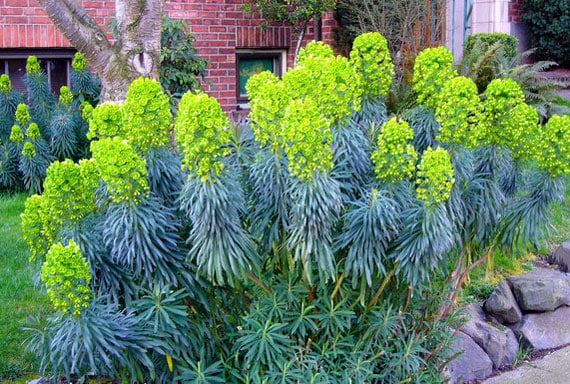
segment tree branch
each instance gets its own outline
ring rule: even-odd
[[[97,53],[111,48],[111,44],[106,37],[105,33],[98,25],[92,16],[88,14],[78,1],[68,0],[38,0],[52,22],[63,34],[75,48],[83,54],[89,63],[89,52]]]

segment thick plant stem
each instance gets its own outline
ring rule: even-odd
[[[245,271],[246,276],[251,280],[258,285],[267,293],[271,293],[271,289],[262,281],[259,278],[249,271]]]
[[[368,303],[367,308],[369,308],[376,305],[378,300],[383,292],[386,286],[391,279],[395,273],[399,263],[396,263],[394,266],[385,277],[382,282],[379,288],[375,294]]]
[[[488,252],[484,254],[481,258],[477,260],[466,268],[457,279],[453,285],[453,290],[450,295],[448,303],[441,308],[436,319],[438,321],[449,314],[453,305],[455,304],[457,298],[458,292],[466,278],[473,269],[482,263],[489,258],[492,253],[494,249],[494,245],[489,248]]]
[[[346,274],[342,273],[338,280],[332,293],[330,298],[331,302],[333,301],[340,288],[341,285],[345,277],[345,275]]]

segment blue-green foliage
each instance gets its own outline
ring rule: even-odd
[[[71,72],[71,93],[66,87],[62,87],[60,100],[51,92],[46,74],[39,65],[37,58],[30,56],[26,68],[27,72],[24,79],[27,90],[25,96],[12,91],[7,75],[3,81],[0,96],[0,155],[2,159],[0,165],[0,189],[18,190],[23,189],[33,193],[41,192],[46,170],[50,163],[55,160],[71,159],[76,161],[88,155],[87,123],[80,115],[81,102],[97,103],[100,86],[98,81],[88,69],[73,66]],[[15,118],[17,105],[25,106],[30,119],[20,122]],[[10,138],[14,125],[18,125],[24,136],[23,141],[15,137]],[[28,132],[28,128],[33,124],[39,128],[39,136],[34,132]]]
[[[42,370],[80,379],[90,375],[132,382],[275,383],[442,382],[441,371],[448,359],[456,316],[442,317],[451,290],[472,259],[497,247],[512,249],[538,245],[552,201],[560,197],[561,173],[570,163],[561,145],[541,151],[541,156],[558,155],[556,165],[534,155],[531,145],[518,136],[527,154],[501,135],[521,133],[490,103],[478,119],[436,108],[444,96],[430,93],[430,106],[420,104],[388,121],[382,95],[370,95],[361,103],[354,88],[349,91],[352,112],[340,117],[312,100],[290,94],[285,83],[266,76],[252,87],[252,123],[231,125],[215,100],[200,92],[183,96],[175,123],[176,147],[170,142],[171,114],[168,99],[156,81],[136,79],[136,98],[127,92],[128,109],[134,120],[144,121],[144,107],[154,106],[151,114],[162,124],[133,126],[123,119],[125,106],[102,107],[93,111],[93,159],[80,162],[76,177],[62,177],[65,183],[46,182],[45,194],[32,197],[23,216],[24,236],[41,259],[52,244],[75,242],[89,265],[91,301],[76,313],[60,312],[43,325],[38,322],[30,345],[42,358]],[[554,122],[543,136],[556,145],[566,133],[567,119]],[[77,198],[84,210],[68,208],[48,186],[54,185]],[[312,77],[294,76],[296,91],[312,84]],[[460,128],[464,137],[476,132],[477,140],[459,136]],[[528,135],[542,138],[539,128]],[[13,145],[25,146],[26,137]],[[339,60],[347,74],[351,68]],[[537,174],[536,163],[545,164]]]

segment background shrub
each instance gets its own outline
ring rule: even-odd
[[[464,51],[470,52],[476,44],[480,44],[482,49],[486,49],[495,44],[501,45],[504,52],[505,57],[509,60],[513,59],[517,54],[517,47],[518,41],[516,37],[505,33],[496,32],[494,33],[478,33],[467,36],[464,45]]]
[[[168,17],[164,17],[162,22],[161,39],[161,52],[160,81],[165,91],[170,97],[171,105],[176,106],[184,93],[188,91],[200,89],[199,77],[204,77],[206,67],[208,62],[197,55],[193,45],[194,37],[188,32],[189,26],[182,20],[176,20]]]
[[[522,18],[529,30],[532,46],[537,48],[537,56],[544,60],[551,60],[555,61],[561,65],[566,65],[570,64],[570,36],[567,31],[570,30],[570,0],[524,0],[522,3]]]

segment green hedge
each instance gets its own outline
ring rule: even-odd
[[[488,48],[498,42],[500,42],[504,48],[504,52],[506,57],[511,59],[515,57],[517,53],[517,49],[518,41],[516,37],[504,33],[498,32],[493,33],[479,33],[467,36],[464,47],[464,51],[467,52],[471,51],[477,42],[480,41],[484,48]]]
[[[537,48],[537,54],[540,59],[544,59],[556,61],[561,65],[570,64],[570,35],[568,32],[570,29],[570,0],[525,0],[522,4],[522,19],[528,27],[531,45]]]

